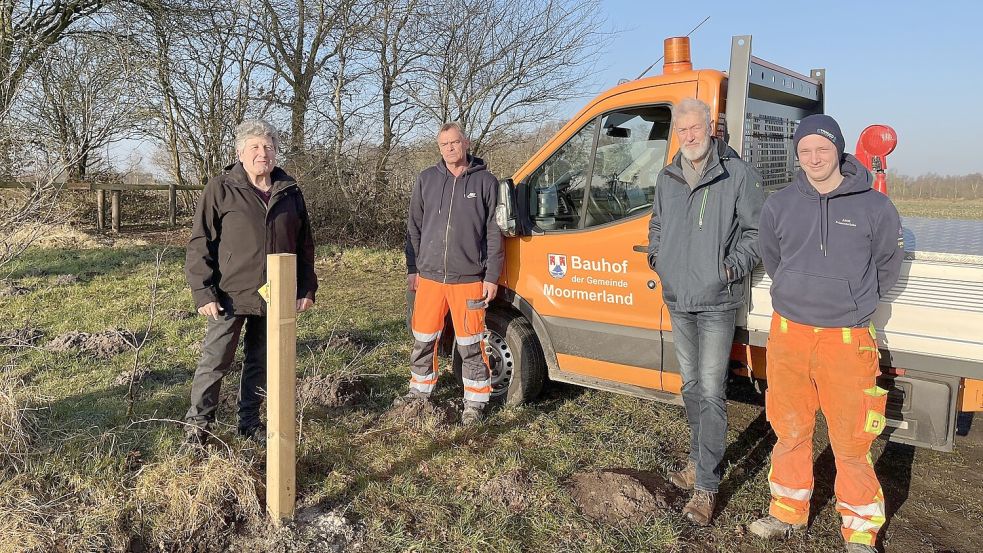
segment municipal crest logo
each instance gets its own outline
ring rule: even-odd
[[[552,254],[548,254],[548,268],[550,275],[556,278],[563,278],[567,272],[567,260],[566,255]]]

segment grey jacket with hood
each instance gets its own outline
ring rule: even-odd
[[[745,300],[744,286],[732,286],[750,273],[758,262],[757,241],[759,213],[764,199],[759,174],[720,139],[711,136],[710,154],[703,177],[693,189],[687,184],[682,172],[683,154],[677,153],[672,162],[659,173],[649,228],[649,264],[661,277],[664,300],[671,311],[721,311],[739,308]]]
[[[765,269],[772,279],[771,293],[774,309],[781,315],[798,323],[820,327],[852,327],[867,325],[879,301],[897,282],[904,256],[902,229],[898,212],[888,197],[871,188],[872,176],[853,155],[845,154],[840,169],[845,178],[836,190],[821,196],[801,170],[795,176],[793,184],[769,196],[761,213],[760,246]]]
[[[407,223],[406,256],[408,274],[418,273],[424,278],[444,283],[465,283],[483,281],[497,283],[504,265],[503,238],[494,217],[498,199],[498,182],[496,177],[488,171],[482,159],[468,155],[469,166],[461,176],[457,177],[450,173],[442,160],[419,175],[412,192]]]

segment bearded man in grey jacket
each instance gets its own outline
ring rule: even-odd
[[[759,213],[764,200],[760,175],[721,140],[712,135],[711,111],[707,103],[688,97],[673,108],[673,125],[681,148],[672,161],[659,173],[649,233],[649,263],[662,280],[664,300],[670,313],[673,341],[682,380],[682,395],[691,432],[690,451],[685,467],[670,474],[670,481],[678,487],[694,491],[683,512],[693,523],[708,525],[712,517],[721,476],[727,426],[725,389],[729,355],[734,335],[737,309],[744,303],[745,291],[741,283],[759,261],[757,246]]]

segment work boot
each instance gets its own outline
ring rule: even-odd
[[[462,412],[461,421],[462,426],[471,426],[476,424],[484,418],[483,405],[480,406],[469,402],[467,402]]]
[[[766,539],[772,539],[776,538],[787,539],[794,533],[799,533],[805,531],[806,524],[796,525],[789,524],[769,515],[753,522],[749,527],[750,532],[759,537]]]
[[[186,426],[185,435],[185,443],[192,446],[203,447],[207,445],[209,438],[209,433],[206,427],[195,426],[195,425]]]
[[[847,542],[845,548],[846,553],[878,553],[875,547],[868,545],[856,543]]]
[[[694,488],[696,476],[696,463],[691,459],[687,459],[685,467],[681,470],[669,473],[669,481],[678,488],[685,490],[690,490]]]
[[[240,427],[238,430],[238,434],[242,437],[260,446],[266,446],[267,440],[267,430],[265,425],[261,424],[257,424],[244,428]]]
[[[683,513],[686,519],[700,526],[709,526],[715,506],[716,493],[703,490],[696,489],[691,498],[684,508]]]
[[[429,401],[429,395],[421,393],[415,390],[411,390],[403,396],[396,397],[391,406],[391,409],[395,409],[403,407],[417,401]]]

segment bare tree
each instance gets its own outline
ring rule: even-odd
[[[415,126],[420,113],[419,107],[412,101],[411,94],[414,78],[423,71],[423,60],[427,54],[422,37],[426,19],[431,15],[425,0],[382,0],[375,3],[376,11],[371,19],[366,45],[375,56],[381,111],[381,141],[379,145],[380,154],[376,163],[376,181],[382,181],[388,159],[394,148]]]
[[[428,48],[427,78],[416,97],[434,122],[460,121],[469,133],[476,153],[508,135],[507,131],[543,121],[556,104],[584,93],[593,60],[605,39],[604,33],[598,29],[598,0],[463,0],[458,9],[447,11],[444,18],[428,18],[433,23],[427,35],[433,38]]]
[[[0,0],[0,113],[6,113],[13,103],[17,90],[28,71],[37,63],[48,47],[60,40],[70,26],[98,11],[106,4],[108,0],[58,0],[34,2],[25,2],[17,0]]]
[[[23,118],[22,126],[49,144],[68,170],[68,180],[82,180],[89,169],[104,161],[100,154],[106,146],[130,135],[141,121],[137,106],[136,90],[126,38],[106,30],[95,30],[84,34],[77,33],[52,46],[31,71],[19,114]]]
[[[300,152],[304,150],[307,130],[307,118],[311,105],[315,84],[332,62],[337,61],[343,52],[346,37],[355,31],[356,18],[350,16],[358,5],[354,0],[343,0],[335,2],[327,0],[292,0],[288,2],[274,2],[270,0],[262,0],[263,12],[259,22],[269,57],[266,67],[285,81],[290,95],[280,100],[280,105],[290,111],[290,152]]]
[[[168,0],[147,2],[134,13],[133,20],[145,46],[142,56],[150,70],[147,82],[149,107],[158,123],[159,137],[169,150],[171,176],[181,185],[193,182],[203,184],[232,159],[232,138],[234,127],[249,114],[262,115],[254,110],[261,104],[257,100],[269,94],[269,89],[261,85],[255,75],[261,59],[261,45],[251,33],[242,33],[242,15],[233,8],[207,0],[182,2],[179,10]]]

